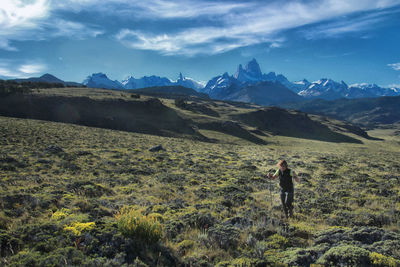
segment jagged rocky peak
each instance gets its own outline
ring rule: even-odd
[[[246,73],[251,76],[255,78],[261,78],[262,74],[260,67],[258,63],[254,57],[251,61],[246,64],[245,69]]]
[[[263,79],[262,78],[262,73],[259,65],[257,61],[254,58],[246,64],[245,68],[243,68],[242,64],[239,64],[239,65],[235,74],[234,77],[235,78],[240,81],[243,82],[259,80]]]
[[[244,70],[241,63],[240,65],[239,63],[236,73],[234,75],[235,78],[237,79],[243,74]]]

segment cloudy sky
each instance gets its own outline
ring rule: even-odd
[[[136,77],[153,74],[175,79],[180,72],[197,80],[205,81],[226,71],[233,75],[239,63],[244,64],[253,58],[257,59],[263,72],[273,71],[284,74],[290,80],[329,78],[350,83],[368,82],[385,86],[400,83],[400,0],[272,0],[268,1],[254,0],[145,0],[61,0],[0,0],[0,78],[29,77],[50,73],[62,79],[81,82],[87,75],[96,72],[104,72],[112,79],[120,80],[129,75]]]

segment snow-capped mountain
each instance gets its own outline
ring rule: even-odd
[[[86,78],[83,82],[84,85],[88,87],[96,88],[113,89],[123,89],[123,85],[118,81],[117,80],[113,81],[106,76],[105,74],[101,73],[94,73]]]
[[[335,99],[343,97],[347,93],[348,89],[348,87],[346,83],[342,81],[340,83],[333,81],[334,80],[324,78],[317,81],[315,81],[310,84],[309,84],[307,88],[297,93],[300,95],[307,98],[321,98],[329,100]]]
[[[219,94],[224,90],[227,88],[231,87],[233,85],[240,84],[240,83],[237,79],[225,72],[223,75],[217,76],[213,78],[208,82],[204,88],[200,90],[200,92],[207,93],[210,97],[214,97],[214,96]]]
[[[236,94],[240,89],[265,81],[278,82],[285,86],[302,97],[310,99],[315,98],[320,98],[330,100],[341,98],[355,98],[368,97],[391,96],[400,95],[400,89],[395,87],[387,88],[380,87],[375,84],[355,84],[348,86],[344,81],[338,82],[331,79],[325,78],[312,82],[305,79],[298,81],[290,82],[284,75],[271,72],[267,74],[263,74],[257,61],[254,58],[243,67],[240,63],[234,75],[230,76],[228,73],[212,78],[201,91],[210,95],[210,97],[220,99],[228,99],[232,94]]]
[[[285,76],[271,72],[267,74],[263,74],[257,61],[254,58],[243,67],[240,63],[235,74],[231,76],[226,72],[222,75],[212,78],[201,91],[207,93],[211,98],[225,100],[229,100],[245,102],[250,102],[262,105],[276,104],[280,103],[301,101],[302,97],[288,88],[291,84]]]
[[[300,81],[298,81],[292,82],[288,84],[286,84],[287,87],[293,91],[297,93],[304,90],[308,88],[311,84],[308,80],[304,79]]]
[[[222,75],[217,76],[211,79],[201,91],[208,94],[213,98],[218,97],[218,99],[224,99],[224,92],[228,87],[230,95],[235,92],[232,92],[233,88],[239,90],[250,85],[265,81],[275,82],[279,82],[287,87],[291,84],[286,77],[280,74],[276,76],[275,72],[271,72],[267,74],[263,74],[257,61],[253,58],[251,61],[246,64],[244,69],[240,63],[236,72],[232,77],[226,72]]]
[[[323,79],[310,83],[305,89],[301,90],[298,94],[306,98],[320,98],[328,100],[332,100],[340,98],[362,98],[369,97],[392,96],[396,96],[400,95],[400,90],[393,88],[384,88],[374,84],[361,83],[359,84],[353,84],[349,86],[344,82],[342,81],[339,83],[334,81],[330,79]]]
[[[179,75],[178,81],[174,82],[175,85],[180,85],[189,88],[191,88],[197,91],[202,90],[200,89],[204,88],[204,84],[200,82],[194,80],[194,79],[186,77],[183,76],[181,72]]]
[[[249,102],[261,105],[277,105],[285,103],[294,102],[298,102],[303,100],[303,98],[294,92],[289,89],[281,83],[277,81],[264,81],[255,83],[240,87],[240,89],[235,88],[235,86],[232,86],[223,91],[227,93],[224,95],[220,95],[219,99],[236,101],[245,102]]]
[[[170,79],[153,75],[151,76],[145,76],[141,78],[137,79],[136,79],[132,76],[131,76],[121,82],[124,88],[125,89],[137,89],[149,87],[160,86],[167,86],[174,85],[174,84]]]
[[[262,73],[259,65],[257,61],[253,58],[250,62],[247,63],[244,69],[243,68],[241,64],[239,64],[238,68],[234,76],[239,82],[257,82],[262,80]]]
[[[168,86],[179,85],[197,90],[197,91],[203,88],[205,86],[200,82],[196,81],[191,78],[185,77],[180,73],[179,77],[175,82],[165,77],[161,77],[153,75],[151,76],[145,76],[137,79],[132,76],[127,77],[126,79],[121,82],[117,81],[118,80],[113,81],[106,76],[105,74],[101,73],[96,73],[87,77],[83,84],[89,87],[97,88],[116,89],[139,89],[148,87],[163,86]]]
[[[400,95],[400,90],[396,88],[392,87],[393,88],[382,88],[375,84],[359,83],[361,84],[354,84],[350,85],[348,89],[348,92],[345,97],[352,98],[370,97],[383,96],[396,96]]]
[[[177,80],[172,80],[165,77],[160,77],[155,75],[138,78],[131,76],[121,82],[110,80],[104,73],[94,73],[82,83],[88,87],[115,89],[138,89],[157,86],[170,86],[179,85],[184,87],[191,88],[199,92],[206,93],[212,98],[224,100],[240,95],[243,99],[244,94],[239,91],[245,89],[253,92],[257,87],[257,90],[262,90],[260,86],[254,87],[250,87],[261,82],[273,82],[268,88],[272,86],[277,82],[283,85],[300,96],[308,99],[319,98],[328,100],[332,100],[342,98],[360,98],[367,97],[396,96],[400,95],[400,89],[396,87],[384,88],[374,84],[368,84],[364,83],[348,85],[343,81],[337,82],[331,79],[325,78],[312,82],[305,79],[298,81],[290,82],[284,75],[273,72],[263,73],[257,61],[254,58],[243,67],[240,63],[234,75],[230,75],[226,72],[209,80],[205,85],[191,78],[185,77],[180,73]]]

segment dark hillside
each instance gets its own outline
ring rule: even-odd
[[[323,100],[319,99],[315,100],[298,103],[279,105],[282,107],[300,110],[304,112],[328,116],[342,120],[346,120],[359,125],[370,126],[381,124],[391,124],[400,122],[400,96],[395,96],[393,97],[365,98],[357,99],[340,99],[332,101]]]
[[[110,99],[96,100],[86,97],[43,96],[33,95],[14,95],[6,97],[0,98],[0,114],[4,116],[35,119],[78,124],[82,125],[112,129],[145,133],[168,136],[183,135],[188,135],[205,140],[198,132],[194,131],[187,121],[183,119],[172,109],[162,104],[160,100],[156,99],[150,99],[146,101],[128,101],[120,99]]]
[[[195,89],[188,88],[181,86],[159,86],[155,87],[150,87],[141,89],[137,89],[127,90],[127,91],[139,94],[152,96],[156,97],[167,98],[171,98],[175,99],[178,98],[186,98],[195,97],[203,99],[209,99],[208,95],[204,93],[200,93],[194,90]]]
[[[267,131],[275,135],[286,136],[334,142],[351,142],[360,143],[361,141],[333,131],[321,123],[311,119],[309,117],[306,113],[294,112],[290,112],[286,110],[278,108],[266,108],[232,116],[235,119],[263,131]]]

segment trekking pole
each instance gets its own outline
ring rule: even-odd
[[[271,179],[268,180],[270,180],[269,185],[270,197],[270,201],[271,211],[272,209],[272,183]]]

